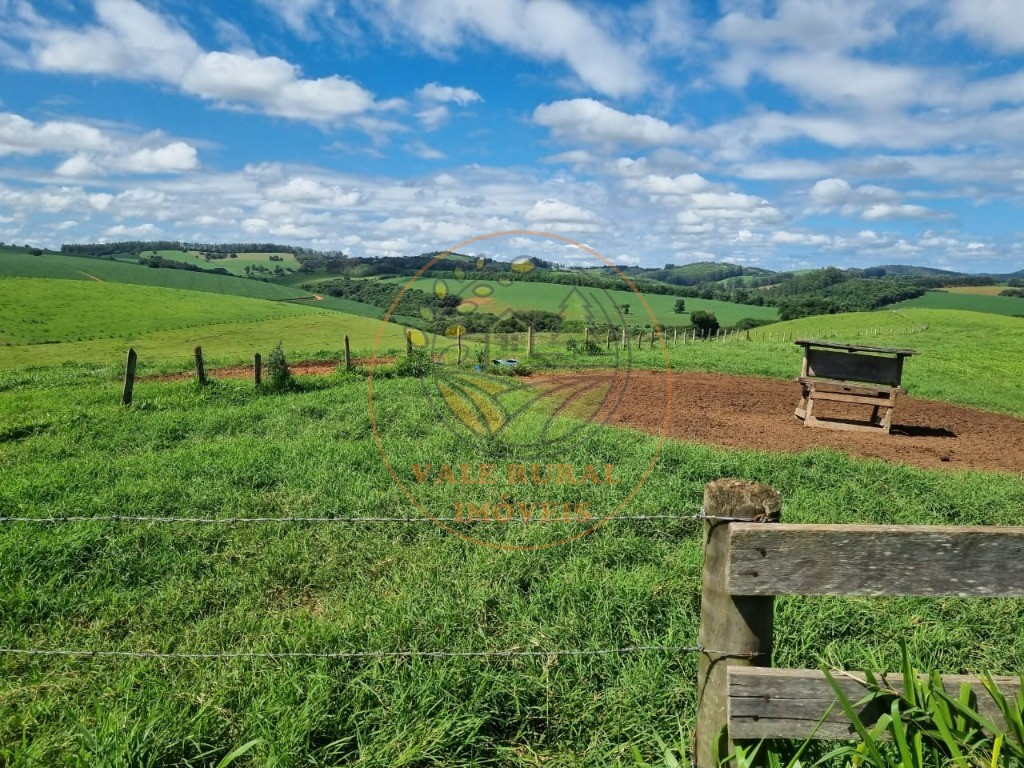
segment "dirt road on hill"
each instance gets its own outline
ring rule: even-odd
[[[668,419],[667,435],[677,440],[751,450],[797,452],[819,447],[832,448],[856,457],[877,459],[935,469],[974,469],[1024,473],[1024,420],[941,402],[924,400],[905,395],[898,397],[891,434],[841,431],[806,427],[792,414],[799,398],[799,386],[791,381],[702,373],[632,371],[627,378],[614,372],[589,372],[531,377],[528,382],[543,388],[553,387],[570,377],[599,387],[612,381],[623,397],[607,397],[607,407],[595,415],[595,420],[658,434],[666,418],[665,402],[666,378],[671,378],[672,399]],[[843,412],[842,408],[859,408],[836,403],[827,415],[843,418],[864,418],[868,408]]]

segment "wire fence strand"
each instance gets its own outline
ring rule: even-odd
[[[532,518],[528,521],[518,517],[507,520],[491,518],[433,518],[425,515],[416,517],[316,517],[294,516],[270,517],[224,517],[220,518],[134,515],[71,515],[67,516],[0,516],[0,524],[64,524],[89,522],[179,524],[192,524],[211,525],[313,523],[388,524],[411,523],[478,524],[494,523],[531,525],[536,524],[591,524],[598,522],[601,518],[567,520],[559,518]],[[611,516],[606,520],[639,521],[684,521],[697,519],[694,515],[658,514],[654,515],[637,515]]]
[[[111,658],[203,660],[248,659],[272,660],[277,659],[339,659],[468,658],[568,657],[619,655],[638,653],[704,653],[720,657],[753,658],[757,653],[740,654],[710,649],[699,646],[634,645],[614,648],[584,649],[521,650],[515,649],[471,651],[439,651],[419,650],[383,651],[294,652],[225,651],[209,652],[174,652],[68,649],[0,648],[0,655],[67,657],[80,658]]]

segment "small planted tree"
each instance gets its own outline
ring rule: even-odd
[[[685,304],[685,299],[681,298],[677,298],[675,302],[673,312],[677,314],[682,314],[686,313]]]
[[[292,383],[291,375],[281,342],[278,342],[269,355],[266,366],[267,374],[266,385],[269,390],[277,392],[284,391],[290,388]]]

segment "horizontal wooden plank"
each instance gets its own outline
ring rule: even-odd
[[[819,670],[805,670],[746,667],[731,667],[728,672],[728,714],[730,739],[788,738],[803,739],[811,737],[819,739],[856,739],[856,732],[846,717],[824,673]],[[1000,727],[1005,726],[997,706],[976,676],[946,675],[942,679],[945,690],[956,696],[962,683],[967,683],[975,694],[977,707],[984,716]],[[868,695],[863,673],[833,672],[834,678],[848,700],[855,703]],[[1006,697],[1015,697],[1021,693],[1020,677],[998,677],[993,680]],[[857,707],[859,718],[868,725],[873,724],[889,707],[876,704]],[[903,692],[903,676],[898,674],[885,674],[884,680],[898,691]],[[824,716],[822,724],[815,733],[815,728]]]
[[[888,406],[892,404],[893,400],[889,394],[884,394],[875,396],[861,395],[825,391],[813,390],[811,397],[817,401],[829,401],[869,405]]]
[[[754,524],[739,523],[730,525],[730,553],[728,588],[733,595],[872,595],[1010,597],[1024,597],[1024,527],[911,526]]]
[[[901,381],[903,358],[809,348],[804,352],[807,365],[807,376],[853,382],[860,381],[897,387]]]
[[[912,349],[892,348],[871,346],[844,344],[843,343],[805,339],[796,339],[794,344],[806,347],[815,347],[860,352],[867,352],[905,356],[911,356],[918,353]]]

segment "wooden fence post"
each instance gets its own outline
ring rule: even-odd
[[[638,334],[638,343],[637,348],[638,350],[642,348],[643,334],[643,330],[640,330]]]
[[[774,597],[733,596],[728,593],[730,523],[734,521],[769,522],[778,520],[781,503],[779,495],[771,486],[730,478],[707,483],[704,495],[704,556],[699,637],[698,644],[703,649],[700,656],[697,689],[697,720],[694,741],[694,755],[696,768],[717,768],[715,754],[722,758],[731,753],[733,746],[725,729],[728,722],[727,682],[729,666],[771,666]]]
[[[257,389],[260,387],[262,380],[262,356],[258,353],[254,353],[254,385]]]
[[[655,344],[655,339],[656,335],[655,330],[652,326],[652,328],[649,348],[653,349]]]
[[[584,327],[584,348],[589,344],[590,331],[589,327]]]
[[[131,404],[132,400],[137,360],[137,355],[133,348],[129,348],[127,356],[122,399],[122,404],[127,406]]]
[[[203,355],[201,346],[194,347],[195,367],[197,378],[199,385],[206,385],[206,378],[203,359]]]
[[[621,347],[626,349],[627,343],[627,329],[625,325],[623,325],[621,335]]]
[[[457,328],[456,336],[457,340],[457,364],[461,364],[462,354],[462,328],[461,326]],[[411,347],[411,340],[410,342],[410,349]]]
[[[350,340],[348,335],[344,335],[344,361],[345,371],[351,371],[351,363]]]
[[[678,330],[677,328],[673,330],[673,348],[677,347],[678,335]]]
[[[412,353],[412,338],[410,329],[405,329],[404,333],[405,337],[405,347],[407,356],[410,356]]]
[[[533,357],[534,347],[534,331],[532,326],[528,326],[527,333],[527,338],[526,353],[528,358]]]

